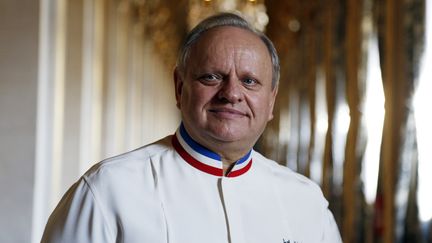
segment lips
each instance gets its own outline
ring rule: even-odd
[[[248,115],[244,112],[231,108],[222,107],[220,108],[215,108],[209,109],[209,112],[217,116],[217,117],[226,118],[233,118],[244,117]]]

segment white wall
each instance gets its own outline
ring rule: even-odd
[[[64,192],[83,172],[100,159],[132,149],[174,132],[179,123],[179,113],[176,109],[171,71],[157,54],[142,30],[146,24],[133,18],[134,11],[123,11],[128,1],[104,0],[0,0],[0,242],[38,242],[48,216]],[[93,137],[95,129],[99,132]]]
[[[30,242],[31,232],[35,145],[36,113],[38,66],[38,42],[39,0],[0,0],[0,7],[0,242],[15,243]]]

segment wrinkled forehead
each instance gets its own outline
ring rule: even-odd
[[[223,51],[235,51],[239,53],[247,51],[249,55],[253,54],[259,57],[261,64],[267,64],[271,65],[271,56],[266,46],[259,36],[248,30],[242,28],[230,26],[223,26],[217,27],[208,30],[199,37],[190,47],[187,63],[188,62],[196,58],[204,60],[193,60],[196,61],[203,61],[207,58],[224,54]]]

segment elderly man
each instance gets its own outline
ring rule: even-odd
[[[279,73],[279,61],[272,43],[265,35],[256,31],[242,18],[233,14],[221,14],[206,19],[191,31],[182,47],[174,74],[176,101],[182,115],[182,122],[175,134],[131,152],[103,161],[92,168],[67,192],[49,219],[42,242],[71,242],[190,243],[272,243],[296,242],[301,243],[341,243],[339,234],[332,215],[327,208],[328,204],[318,187],[309,180],[266,158],[252,149],[271,117],[277,92]]]

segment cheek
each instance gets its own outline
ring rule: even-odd
[[[210,99],[206,98],[210,96],[208,92],[208,90],[197,87],[188,87],[188,88],[184,90],[184,95],[182,99],[183,106],[187,106],[190,111],[195,111],[195,112],[203,109],[203,108],[209,100]]]
[[[191,93],[191,101],[196,102],[194,103],[198,106],[204,106],[209,103],[210,103],[212,99],[216,96],[217,91],[216,91],[210,87],[203,87],[197,86],[199,87],[194,87],[194,88]]]
[[[249,105],[259,120],[268,120],[272,118],[272,100],[269,98],[264,96],[262,97],[255,97],[251,99],[250,100]]]

